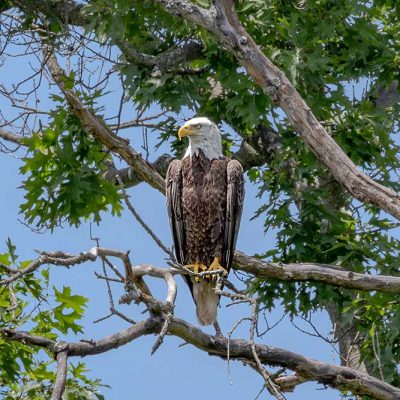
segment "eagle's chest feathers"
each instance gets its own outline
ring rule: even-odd
[[[199,154],[191,157],[187,157],[182,160],[182,174],[183,178],[182,193],[182,205],[184,216],[187,239],[189,262],[201,261],[209,265],[212,256],[217,256],[221,249],[223,234],[224,221],[226,210],[227,172],[227,164],[230,160],[225,157],[218,159],[208,160],[201,151]]]

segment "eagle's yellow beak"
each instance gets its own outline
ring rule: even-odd
[[[189,125],[183,125],[178,131],[178,136],[180,140],[184,137],[191,135],[194,131],[194,127]]]

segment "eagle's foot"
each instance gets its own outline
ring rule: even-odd
[[[196,274],[200,274],[199,273],[207,270],[207,266],[201,263],[197,262],[195,264],[191,264],[185,265],[185,269],[186,268],[192,271]],[[200,277],[195,275],[194,278],[196,282],[198,282],[200,281]]]
[[[225,278],[228,274],[228,271],[223,267],[220,265],[219,258],[217,257],[215,257],[213,261],[210,266],[209,265],[208,271],[222,271],[222,274]],[[212,280],[216,280],[218,275],[217,274],[214,274],[210,275],[206,275],[206,278],[211,278]]]

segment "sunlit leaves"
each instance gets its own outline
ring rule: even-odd
[[[82,318],[85,306],[88,300],[85,297],[71,294],[71,288],[67,287],[63,287],[63,291],[59,291],[54,287],[55,296],[55,300],[58,305],[53,309],[54,317],[57,322],[54,325],[57,329],[63,333],[67,333],[71,329],[75,333],[82,332],[82,326],[77,324],[76,321]]]
[[[24,182],[25,200],[20,209],[29,224],[34,224],[39,228],[47,227],[52,229],[65,220],[72,225],[78,225],[82,219],[92,218],[96,222],[100,221],[100,212],[109,210],[113,213],[119,214],[121,208],[119,195],[113,182],[106,181],[101,175],[106,169],[105,162],[108,156],[99,143],[84,130],[78,118],[72,114],[62,105],[57,107],[52,113],[52,120],[48,127],[26,139],[26,143],[29,147],[29,154],[24,160],[25,164],[20,171],[29,177]]]

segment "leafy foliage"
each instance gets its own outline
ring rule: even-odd
[[[48,295],[49,285],[49,270],[45,268],[38,274],[31,273],[24,275],[13,284],[0,290],[0,328],[5,328],[17,330],[24,330],[34,334],[52,339],[58,339],[60,334],[66,334],[70,331],[75,333],[82,332],[82,327],[76,322],[83,317],[87,299],[78,295],[73,295],[70,288],[65,287],[60,291],[54,288],[54,303],[50,302],[51,296]],[[12,342],[0,337],[0,395],[2,399],[10,400],[15,399],[37,399],[50,398],[55,380],[55,361],[43,361],[44,351],[19,342]],[[69,400],[105,399],[98,391],[103,385],[100,380],[86,378],[87,370],[83,363],[74,364],[70,362],[66,390],[66,395]],[[15,247],[9,238],[6,244],[10,252],[0,254],[0,279],[6,277],[7,268],[19,270],[27,267],[32,261],[20,261]]]
[[[94,138],[87,134],[76,116],[68,111],[62,98],[53,95],[54,100],[61,102],[51,113],[51,120],[47,128],[35,133],[24,141],[29,146],[29,154],[24,159],[24,164],[20,171],[28,176],[23,185],[26,192],[25,201],[21,206],[21,211],[29,224],[35,223],[38,228],[46,227],[53,228],[65,220],[70,224],[78,226],[82,218],[92,218],[96,222],[101,221],[100,212],[110,209],[113,214],[119,214],[121,209],[120,198],[115,185],[103,178],[102,174],[106,171],[105,161],[108,155]],[[89,107],[92,103],[93,99],[87,101]]]

